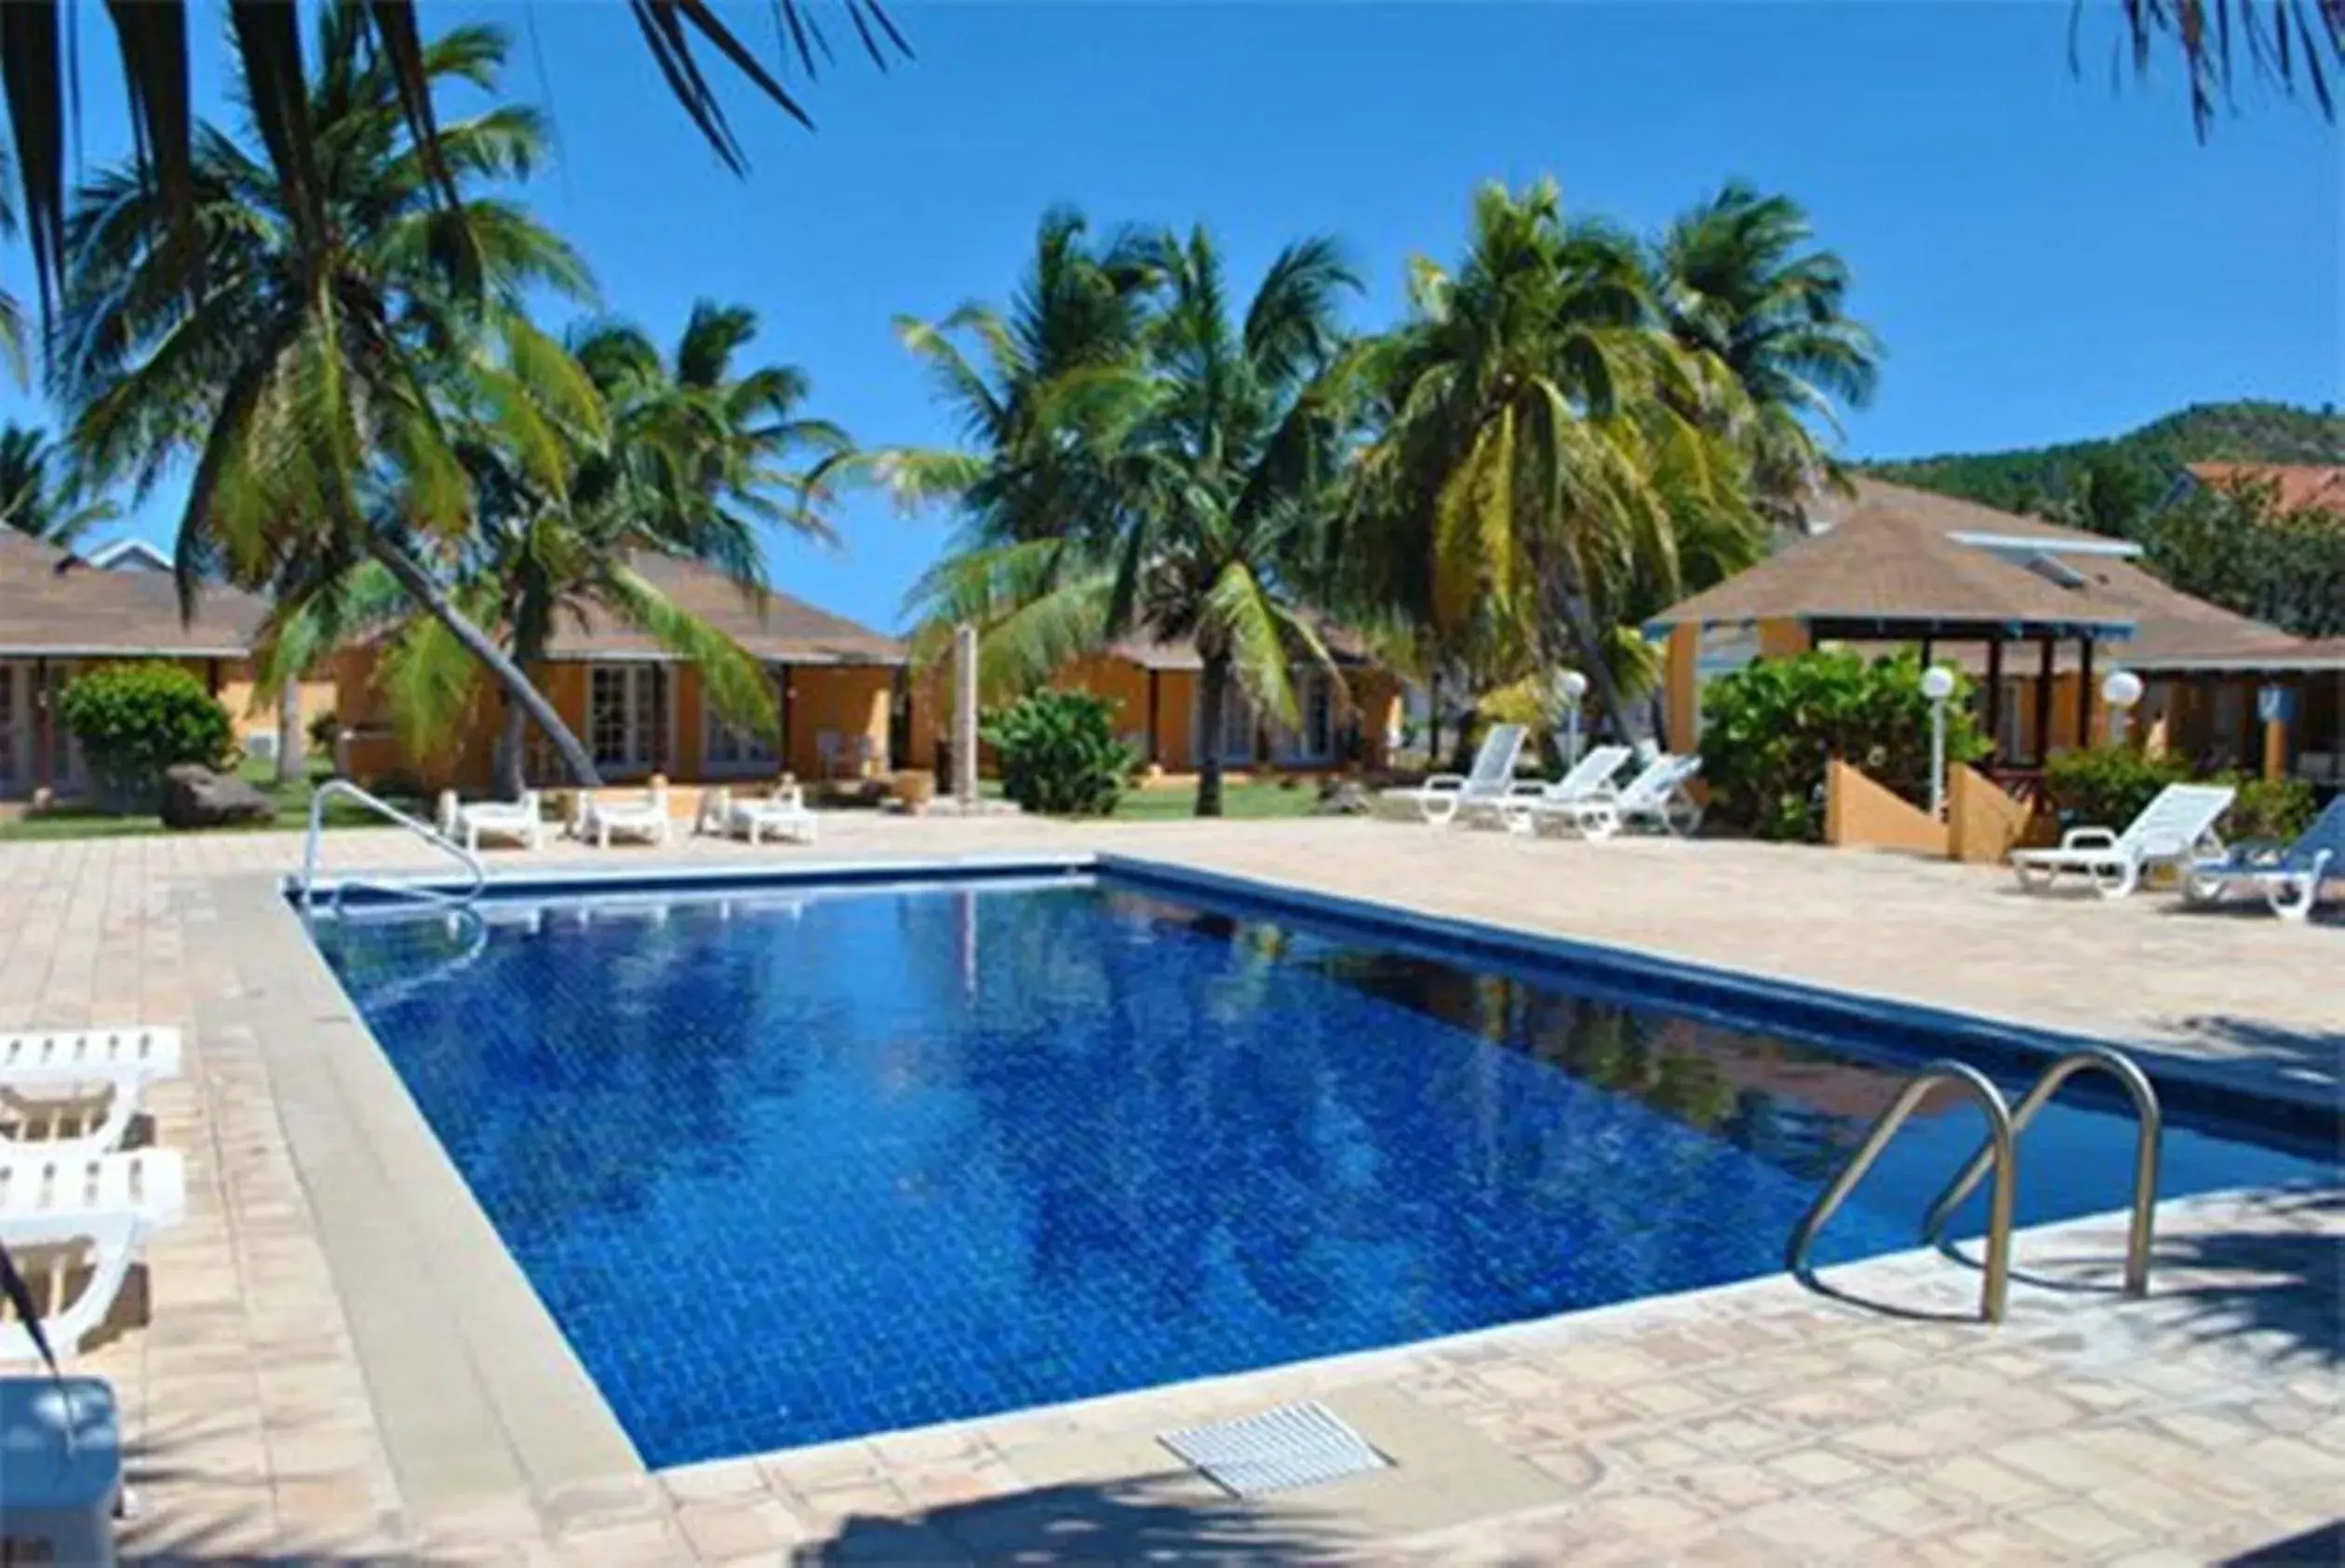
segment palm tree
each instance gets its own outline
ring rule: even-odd
[[[958,420],[962,445],[952,449],[891,449],[875,455],[873,466],[901,502],[953,501],[995,540],[1050,539],[1074,529],[1088,504],[1079,446],[1065,438],[1084,411],[1076,406],[1088,389],[1112,387],[1139,354],[1150,293],[1158,283],[1156,237],[1125,230],[1093,242],[1087,220],[1073,208],[1053,207],[1038,223],[1033,261],[1007,313],[972,301],[933,324],[901,315],[895,325],[899,338],[927,369],[938,396]]]
[[[1221,814],[1221,741],[1229,703],[1238,691],[1286,723],[1298,718],[1292,667],[1301,662],[1333,670],[1307,606],[1354,419],[1352,357],[1344,352],[1335,302],[1359,285],[1331,241],[1312,238],[1286,248],[1274,261],[1241,314],[1233,315],[1221,256],[1202,228],[1184,238],[1169,233],[1154,240],[1148,271],[1159,280],[1131,353],[1119,362],[1080,364],[1034,387],[1035,431],[1026,438],[966,457],[960,475],[969,513],[959,546],[916,587],[914,599],[931,625],[978,622],[990,685],[1025,685],[1130,633],[1194,643],[1200,658],[1199,816]],[[1038,449],[1049,452],[1051,484],[1034,484]]]
[[[1644,253],[1651,292],[1664,324],[1686,349],[1713,355],[1734,374],[1751,408],[1749,442],[1757,489],[1776,522],[1790,523],[1803,496],[1836,471],[1805,422],[1815,419],[1838,435],[1837,402],[1862,408],[1876,385],[1882,349],[1870,331],[1845,315],[1849,271],[1837,253],[1813,248],[1814,233],[1802,207],[1787,195],[1763,195],[1741,181],[1729,181],[1718,194],[1680,216]]]
[[[358,7],[343,3],[324,13],[317,73],[300,106],[311,141],[299,168],[258,102],[271,84],[248,80],[261,154],[209,125],[197,134],[193,166],[194,245],[184,243],[177,215],[131,166],[103,173],[80,191],[68,233],[74,263],[55,375],[75,416],[72,440],[93,473],[130,476],[142,493],[171,461],[192,456],[194,472],[177,542],[182,600],[188,607],[208,570],[250,587],[312,592],[372,561],[443,626],[543,729],[581,784],[596,782],[590,757],[547,702],[452,594],[453,570],[476,522],[474,492],[455,441],[453,409],[484,409],[541,485],[558,494],[568,480],[556,423],[592,417],[593,389],[571,358],[528,322],[520,304],[533,288],[583,298],[592,283],[575,253],[511,202],[478,188],[526,175],[543,156],[544,128],[533,110],[502,104],[416,139],[401,77],[384,54],[369,51]],[[461,28],[422,47],[426,80],[493,90],[507,47],[494,29]]]
[[[1555,182],[1543,180],[1519,195],[1494,183],[1477,192],[1467,259],[1454,275],[1421,260],[1412,273],[1412,317],[1372,347],[1368,371],[1381,405],[1382,428],[1359,462],[1344,550],[1355,595],[1413,627],[1430,657],[1463,667],[1483,688],[1509,685],[1574,663],[1587,671],[1601,708],[1625,729],[1633,723],[1627,692],[1650,676],[1650,658],[1627,616],[1638,599],[1676,589],[1686,539],[1722,556],[1753,533],[1738,452],[1712,428],[1738,430],[1744,414],[1730,375],[1713,357],[1685,352],[1656,328],[1632,243],[1602,226],[1565,222]]]
[[[9,422],[0,426],[0,525],[60,547],[71,545],[88,528],[118,516],[118,509],[109,499],[86,499],[77,476],[66,471],[67,455],[40,430]]]

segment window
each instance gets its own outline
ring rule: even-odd
[[[596,665],[590,671],[589,744],[596,768],[621,773],[651,771],[666,760],[669,722],[669,686],[667,670],[657,664]]]
[[[704,700],[704,763],[710,772],[750,773],[771,771],[779,761],[771,743],[755,731],[725,722],[713,704]]]
[[[1225,701],[1222,739],[1218,749],[1220,761],[1225,764],[1252,762],[1254,754],[1256,721],[1253,705],[1233,679]],[[1192,761],[1203,761],[1202,680],[1197,682],[1197,694],[1192,715]]]
[[[50,729],[47,783],[60,793],[76,793],[86,783],[82,746],[62,719],[62,697],[67,687],[83,672],[84,664],[74,661],[53,661],[47,665],[46,687],[40,704],[48,716]]]
[[[1306,687],[1302,694],[1303,726],[1302,744],[1305,757],[1311,759],[1325,759],[1333,752],[1333,693],[1332,678],[1323,672],[1314,672],[1306,677]]]
[[[20,732],[24,709],[18,700],[19,667],[0,663],[0,787],[17,786],[26,782],[22,742]]]

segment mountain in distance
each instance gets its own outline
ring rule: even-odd
[[[2204,462],[2345,464],[2345,417],[2330,407],[2316,410],[2271,401],[2237,400],[2191,406],[2122,436],[2001,451],[1856,462],[1855,471],[2017,513],[2043,513],[2077,501],[2093,489],[2128,491],[2129,512],[2164,493],[2185,464]]]

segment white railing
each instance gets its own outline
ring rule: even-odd
[[[357,878],[338,878],[332,891],[332,908],[339,916],[346,891],[355,886],[447,906],[469,905],[480,894],[487,881],[486,868],[477,856],[427,824],[405,812],[345,780],[333,778],[319,786],[312,797],[300,886],[303,913],[313,911],[325,807],[330,798],[348,798],[455,859],[470,876],[470,885],[459,893],[412,884]]]

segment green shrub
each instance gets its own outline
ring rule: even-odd
[[[2224,838],[2234,841],[2251,839],[2293,840],[2310,826],[2317,812],[2313,788],[2309,781],[2291,777],[2275,780],[2258,778],[2222,781],[2236,783],[2238,794],[2220,828]]]
[[[2123,830],[2164,786],[2188,780],[2189,769],[2176,758],[2154,757],[2120,746],[2104,746],[2057,755],[2045,769],[2045,788],[2050,801],[2066,825],[2093,825]]]
[[[103,805],[114,811],[144,811],[157,805],[164,771],[181,762],[221,768],[234,747],[234,732],[230,715],[194,674],[176,664],[152,663],[102,665],[79,677],[67,687],[60,703],[60,717],[80,744]]]
[[[981,730],[982,738],[994,748],[1006,796],[1024,810],[1049,815],[1106,815],[1113,813],[1136,763],[1132,752],[1114,732],[1112,706],[1101,699],[1083,692],[1039,691],[990,714]]]
[[[1928,800],[1931,745],[1931,705],[1921,690],[1922,665],[1910,651],[1869,662],[1852,650],[1817,650],[1789,659],[1760,660],[1709,682],[1703,691],[1702,772],[1716,816],[1763,838],[1813,840],[1821,837],[1826,764],[1836,756],[1919,806]],[[1949,765],[1982,756],[1987,748],[1967,708],[1968,683],[1960,677],[1945,715]]]
[[[306,735],[311,753],[315,757],[332,757],[341,730],[341,724],[337,714],[328,710],[315,717],[306,727]]]

